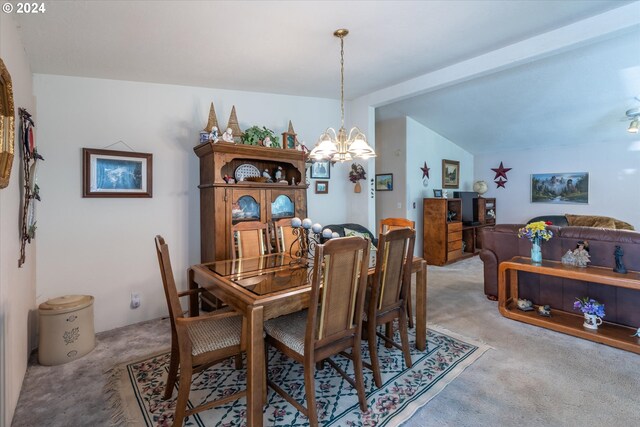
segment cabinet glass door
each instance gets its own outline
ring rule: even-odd
[[[245,195],[238,198],[232,205],[232,219],[234,222],[248,220],[260,220],[260,205],[253,197],[248,195]]]
[[[288,196],[280,194],[275,199],[271,204],[271,215],[272,219],[276,219],[294,217],[295,210],[295,206],[293,201]]]

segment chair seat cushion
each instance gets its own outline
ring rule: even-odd
[[[285,345],[300,355],[304,355],[304,347],[307,319],[307,310],[302,311],[279,317],[266,321],[264,327],[266,334]]]
[[[209,319],[205,321],[197,322],[188,325],[187,329],[192,343],[192,355],[195,356],[209,352],[229,347],[240,345],[242,326],[242,316],[238,316],[214,318]]]

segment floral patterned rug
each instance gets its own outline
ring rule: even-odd
[[[484,353],[489,347],[482,344],[473,344],[451,332],[429,328],[427,352],[416,351],[414,344],[414,329],[409,330],[413,367],[405,370],[402,353],[395,348],[387,349],[379,342],[379,355],[382,368],[383,385],[379,390],[375,386],[371,371],[365,369],[364,376],[369,411],[363,414],[359,409],[356,390],[326,363],[323,370],[316,371],[316,395],[320,426],[396,426],[406,420],[420,407],[424,405]],[[114,411],[114,422],[124,425],[171,426],[177,395],[177,388],[170,400],[162,400],[169,363],[169,353],[168,352],[118,366],[110,371],[110,380],[107,388]],[[230,394],[245,388],[247,371],[236,370],[232,359],[228,359],[195,376],[192,383],[189,406]],[[305,405],[303,367],[275,350],[269,349],[269,377]],[[246,401],[242,398],[187,418],[185,426],[245,426]],[[270,388],[264,413],[264,426],[308,426],[307,418]],[[334,359],[348,374],[353,375],[353,362],[336,355]],[[363,357],[369,361],[368,346],[363,341]]]

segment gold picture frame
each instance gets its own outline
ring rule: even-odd
[[[460,172],[460,162],[458,161],[443,159],[442,162],[442,189],[455,189],[459,188]]]
[[[0,57],[0,189],[5,188],[9,185],[14,156],[15,144],[15,117],[13,93],[11,77],[2,59]]]

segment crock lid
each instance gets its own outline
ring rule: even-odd
[[[68,295],[49,300],[39,305],[39,310],[45,312],[42,314],[57,314],[84,308],[93,303],[94,297],[87,295]]]

